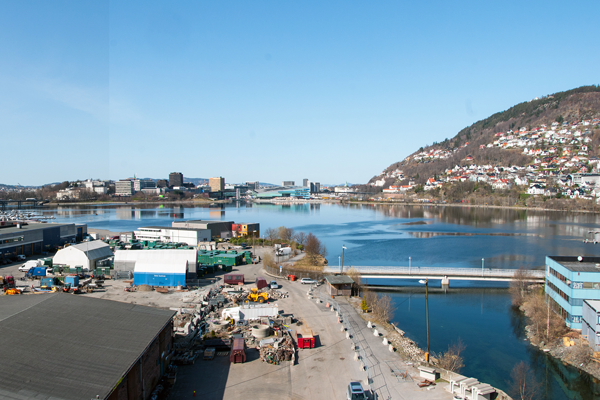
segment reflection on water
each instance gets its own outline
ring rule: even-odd
[[[551,358],[545,353],[530,345],[525,339],[525,317],[511,306],[506,290],[494,289],[451,289],[446,292],[434,288],[429,295],[430,331],[430,347],[433,352],[439,353],[447,350],[448,346],[460,340],[466,345],[464,353],[465,366],[461,373],[507,391],[510,386],[510,374],[515,365],[523,360],[529,363],[542,387],[542,394],[536,398],[549,400],[576,399],[589,400],[598,399],[598,385],[588,376]],[[391,296],[396,308],[393,321],[423,348],[426,343],[425,301],[423,287],[411,287],[385,292]]]
[[[487,268],[534,268],[543,266],[546,255],[571,255],[600,256],[600,245],[587,244],[582,241],[589,230],[600,228],[599,215],[540,211],[450,207],[355,204],[294,204],[286,205],[233,203],[212,206],[134,205],[68,206],[44,209],[44,216],[56,215],[58,222],[84,222],[90,227],[118,231],[131,231],[146,225],[170,225],[174,219],[225,219],[240,222],[259,222],[263,231],[284,225],[299,231],[310,232],[320,238],[327,248],[330,265],[337,265],[345,244],[345,265],[382,266],[408,266],[410,257],[413,266],[441,266],[481,268],[483,258]],[[431,348],[436,352],[443,351],[460,337],[467,345],[465,352],[466,367],[464,373],[503,389],[507,388],[513,366],[523,360],[531,364],[544,387],[544,399],[599,399],[597,384],[576,371],[550,359],[525,341],[523,333],[524,321],[522,315],[512,309],[506,289],[474,289],[472,284],[452,281],[447,292],[432,288],[430,299]],[[422,287],[414,281],[391,280],[380,283],[405,287],[390,293],[397,308],[394,319],[407,335],[421,344],[425,343],[425,301]],[[488,284],[503,288],[507,284]]]

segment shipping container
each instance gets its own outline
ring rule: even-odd
[[[259,290],[268,286],[266,279],[262,277],[257,277],[255,282],[256,284],[256,286]]]
[[[245,346],[245,340],[242,338],[234,338],[232,348],[230,355],[230,362],[235,363],[242,363],[246,361]]]
[[[77,275],[70,275],[65,277],[65,284],[69,284],[72,286],[70,287],[75,287],[79,286],[79,276]]]
[[[242,274],[225,274],[224,277],[224,283],[232,285],[238,285],[238,283],[244,284],[244,275]]]

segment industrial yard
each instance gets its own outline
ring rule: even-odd
[[[431,380],[424,378],[424,371],[408,360],[403,362],[387,339],[393,334],[365,321],[343,296],[331,297],[326,281],[320,285],[307,285],[281,277],[267,275],[261,263],[252,263],[273,248],[253,248],[251,254],[243,251],[241,260],[234,252],[198,251],[197,279],[188,279],[187,285],[161,286],[135,283],[132,275],[120,277],[113,270],[112,279],[83,278],[77,296],[102,301],[108,300],[173,312],[172,327],[174,334],[171,350],[160,356],[162,378],[153,385],[150,399],[177,399],[194,396],[206,399],[245,399],[251,392],[255,398],[271,397],[324,399],[345,398],[349,382],[360,382],[368,395],[394,399],[451,399],[452,395],[446,389],[447,383],[435,383],[436,373]],[[54,265],[47,278],[23,280],[24,272],[18,270],[19,262],[2,268],[2,275],[14,274],[18,288],[27,296],[57,296],[50,287],[42,287],[44,280],[62,278],[66,280],[82,271],[62,271],[62,267]],[[204,270],[204,263],[211,262],[208,256],[221,263],[231,262],[231,266]],[[185,255],[188,249],[176,250],[143,250],[136,252],[159,255],[168,251]],[[96,242],[91,247],[101,259],[105,248]],[[75,254],[83,245],[74,246],[70,252]],[[58,296],[72,296],[72,291]]]

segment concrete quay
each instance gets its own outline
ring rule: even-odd
[[[351,305],[344,298],[336,298],[343,314],[352,325],[358,347],[365,350],[373,372],[373,379],[369,385],[368,374],[361,367],[361,361],[355,361],[355,352],[352,348],[353,340],[347,338],[347,331],[342,329],[344,323],[338,322],[337,310],[332,311],[326,301],[317,302],[319,294],[315,289],[309,297],[310,286],[276,277],[271,277],[266,280],[276,279],[281,286],[281,290],[289,293],[289,297],[277,301],[280,310],[287,314],[291,313],[306,326],[314,331],[317,346],[313,349],[299,349],[297,363],[286,362],[276,365],[261,362],[256,349],[247,349],[247,362],[239,364],[231,364],[228,357],[218,356],[210,361],[199,359],[192,365],[179,367],[177,381],[171,391],[169,399],[177,399],[193,396],[194,390],[198,397],[205,399],[234,399],[245,400],[250,396],[255,398],[308,399],[345,399],[349,381],[360,381],[365,389],[373,388],[379,399],[421,400],[449,400],[454,397],[446,390],[447,384],[439,384],[428,389],[418,387],[417,383],[422,380],[417,369],[402,362],[398,354],[389,352],[388,346],[382,344],[383,337],[376,337]],[[252,281],[255,276],[267,276],[260,265],[238,267],[239,271],[244,273],[247,281]],[[406,380],[396,377],[391,371],[403,370],[408,372]],[[295,330],[297,326],[293,324],[290,328]]]

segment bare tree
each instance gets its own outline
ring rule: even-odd
[[[273,255],[269,252],[265,252],[262,257],[263,265],[267,266],[268,267],[275,267],[275,263]]]
[[[441,354],[438,358],[438,364],[440,367],[452,372],[459,373],[464,366],[464,360],[461,353],[465,350],[466,346],[459,337],[457,342],[452,344],[448,346],[447,352]]]
[[[371,290],[366,286],[364,286],[362,292],[363,290],[363,299],[366,303],[368,308],[372,311],[374,311],[374,307],[377,301],[378,297],[376,293]]]
[[[294,229],[292,228],[288,228],[284,226],[280,226],[278,229],[278,234],[280,239],[283,240],[287,241],[291,241],[292,238],[294,233]]]
[[[540,384],[536,379],[533,372],[527,364],[523,361],[522,361],[516,365],[511,372],[511,376],[512,380],[510,392],[512,397],[516,400],[531,400],[539,398],[539,392],[541,388]]]
[[[314,262],[318,260],[319,256],[324,257],[326,256],[327,252],[326,248],[318,238],[311,233],[308,233],[306,240],[306,244],[305,251],[309,259]]]
[[[550,310],[549,304],[545,301],[543,293],[539,291],[528,293],[522,306],[524,313],[528,319],[532,328],[531,332],[533,335],[532,342],[537,343],[544,341],[548,343],[560,337],[567,329],[563,319],[558,315]]]
[[[300,231],[294,235],[294,239],[299,245],[304,246],[306,242],[307,235],[304,232]]]
[[[522,305],[525,300],[526,295],[531,284],[531,271],[521,268],[514,272],[514,280],[510,282],[510,286],[509,291],[510,292],[513,306],[518,307]]]
[[[384,296],[379,295],[376,300],[373,306],[373,311],[376,317],[380,320],[384,322],[389,322],[392,318],[396,309],[393,305],[391,299],[390,295],[382,295]]]
[[[353,288],[357,293],[359,295],[361,294],[359,294],[361,287],[361,275],[359,271],[352,267],[346,271],[345,274],[347,275],[354,281]]]
[[[279,238],[277,229],[269,228],[265,230],[265,238],[271,242],[271,243]]]

